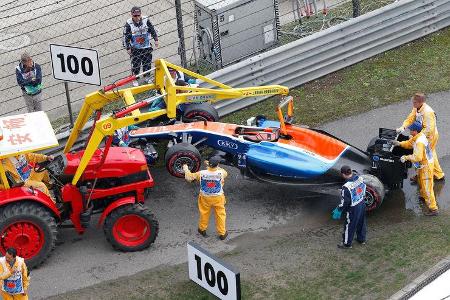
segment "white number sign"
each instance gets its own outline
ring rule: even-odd
[[[91,84],[96,85],[101,85],[100,69],[97,51],[92,49],[79,48],[53,44],[50,44],[51,59],[52,63],[53,75],[55,79],[67,81]]]
[[[203,249],[195,243],[189,242],[188,245],[188,254],[189,278],[213,294],[221,299],[241,299],[240,288],[240,273],[235,271],[233,267],[228,265],[224,262]]]

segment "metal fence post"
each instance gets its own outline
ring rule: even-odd
[[[359,16],[360,16],[361,11],[360,10],[360,0],[352,0],[353,12],[353,18],[355,18]]]
[[[68,82],[66,80],[64,83],[66,95],[68,109],[69,115],[69,117],[71,128],[73,128],[74,124],[72,112],[70,97]]]
[[[178,33],[179,43],[178,52],[179,56],[180,54],[181,64],[183,67],[187,67],[186,52],[185,46],[184,31],[182,13],[181,4],[181,0],[175,0],[176,14]]]

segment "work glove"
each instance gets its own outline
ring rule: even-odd
[[[405,131],[405,128],[404,127],[400,127],[396,129],[396,133],[399,134]]]
[[[403,163],[405,163],[407,160],[406,156],[401,156],[400,161]]]
[[[342,212],[337,206],[332,212],[332,219],[337,220],[339,220],[341,218]]]
[[[189,171],[189,169],[187,165],[188,164],[183,164],[183,166],[182,167],[184,172],[187,173],[185,172]]]
[[[400,146],[400,142],[396,140],[395,140],[391,143],[395,146]]]

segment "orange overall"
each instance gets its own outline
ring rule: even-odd
[[[433,189],[434,185],[433,174],[433,160],[434,160],[430,145],[429,144],[427,139],[424,134],[421,132],[415,136],[408,140],[400,143],[401,147],[409,149],[413,148],[413,154],[405,156],[405,159],[411,161],[413,165],[417,170],[419,188],[421,197],[424,198],[425,202],[430,210],[434,211],[438,209]]]
[[[25,263],[23,258],[16,256],[16,260],[13,266],[11,267],[4,257],[0,258],[0,272],[1,288],[2,298],[5,300],[28,300],[27,289],[28,291],[29,282],[28,271]]]
[[[434,111],[427,103],[423,103],[419,110],[413,108],[411,112],[408,116],[403,123],[402,127],[406,128],[416,121],[422,124],[422,131],[426,137],[430,145],[432,152],[434,163],[433,174],[435,179],[440,179],[444,177],[444,174],[438,160],[438,157],[436,153],[436,147],[439,137],[439,135],[436,124],[436,116]]]
[[[27,153],[16,157],[12,157],[3,159],[2,161],[4,169],[12,175],[13,179],[17,182],[24,182],[24,186],[32,187],[42,192],[51,197],[48,189],[45,183],[50,181],[48,172],[44,171],[39,173],[35,172],[30,164],[31,163],[38,163],[46,161],[49,158],[45,155],[33,153]],[[0,183],[0,189],[4,188]]]
[[[223,192],[223,188],[224,180],[227,176],[227,172],[223,169],[218,167],[214,168],[207,167],[209,169],[193,173],[186,169],[185,172],[185,177],[187,181],[198,180],[200,183],[200,190],[198,199],[198,203],[199,215],[200,213],[198,228],[202,231],[206,230],[208,226],[211,208],[214,208],[216,226],[216,230],[219,235],[224,235],[226,232],[226,213],[225,209],[226,199]]]

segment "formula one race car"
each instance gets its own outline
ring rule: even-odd
[[[286,97],[277,108],[279,122],[267,121],[263,117],[253,118],[253,124],[246,126],[208,121],[178,124],[167,126],[143,128],[129,132],[132,138],[144,138],[151,142],[162,139],[170,140],[168,149],[165,155],[166,167],[172,176],[181,177],[185,176],[181,166],[186,163],[191,171],[198,171],[201,164],[201,157],[199,149],[206,147],[213,148],[223,159],[223,163],[239,168],[245,176],[267,182],[298,185],[305,189],[319,188],[324,191],[337,190],[343,183],[340,173],[341,165],[348,165],[365,179],[367,186],[365,199],[368,211],[373,210],[381,205],[385,192],[385,186],[392,188],[400,187],[407,176],[407,165],[399,161],[400,149],[392,146],[392,140],[396,138],[395,130],[387,136],[385,130],[381,130],[380,137],[375,138],[370,142],[367,152],[356,148],[324,131],[291,124],[293,120],[293,97]],[[288,104],[288,113],[283,115],[282,108]]]

